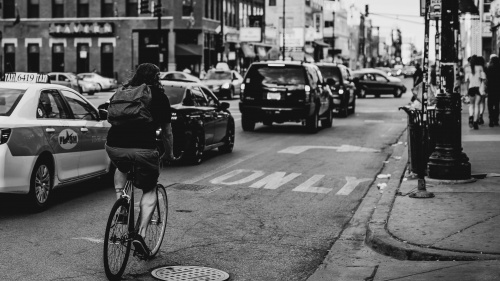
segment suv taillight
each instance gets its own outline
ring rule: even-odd
[[[240,86],[240,91],[241,89],[240,94],[240,100],[243,101],[244,99],[244,95],[245,85],[243,82]]]
[[[0,144],[3,144],[7,142],[11,134],[11,129],[3,128],[1,128],[0,131]]]
[[[309,85],[305,85],[304,90],[305,88],[305,99],[306,101],[310,101],[310,91],[311,89]]]

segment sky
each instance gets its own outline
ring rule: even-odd
[[[390,38],[390,31],[397,26],[401,31],[403,39],[403,43],[409,43],[406,39],[412,40],[418,50],[423,50],[424,38],[424,18],[420,16],[420,0],[348,0],[345,2],[353,2],[364,14],[365,4],[369,5],[370,18],[372,19],[373,26],[380,26],[380,30],[381,36],[385,36],[386,38]]]

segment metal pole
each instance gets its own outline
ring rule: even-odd
[[[447,52],[442,52],[440,66],[441,91],[436,97],[436,145],[435,149],[429,158],[428,169],[428,174],[429,178],[446,180],[463,180],[467,181],[471,180],[471,167],[468,157],[462,152],[461,141],[461,101],[459,92],[460,87],[457,87],[458,59],[457,41],[459,26],[459,3],[455,0],[442,0],[441,29],[441,49]]]
[[[282,30],[283,34],[282,33],[283,40],[283,46],[282,57],[284,61],[285,59],[285,28],[286,28],[285,25],[285,0],[283,0],[283,23],[282,21],[283,28],[283,32]]]
[[[161,27],[162,5],[161,0],[157,0],[157,5],[158,9],[157,14],[157,22],[158,42],[158,66],[161,70],[163,60],[162,51],[161,53],[162,47],[162,41]]]
[[[422,105],[421,113],[422,147],[422,153],[416,157],[420,157],[420,165],[422,165],[418,171],[418,188],[417,192],[410,194],[409,197],[414,198],[430,198],[434,197],[434,194],[427,191],[426,188],[425,176],[426,176],[425,168],[427,160],[427,140],[428,136],[427,131],[427,96],[429,84],[428,81],[429,49],[429,45],[430,13],[430,0],[426,0],[425,26],[424,49],[423,66],[422,97],[421,103]]]

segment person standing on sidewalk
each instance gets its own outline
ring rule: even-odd
[[[486,63],[484,57],[478,55],[477,60],[478,58],[478,63],[482,68],[485,75],[485,80],[483,80],[480,86],[480,93],[479,110],[478,125],[483,125],[484,123],[483,114],[485,110],[486,106],[486,97],[487,99],[486,85],[487,81],[486,76]]]
[[[415,67],[416,67],[416,69],[413,76],[414,84],[413,82],[413,87],[417,86],[417,85],[423,81],[423,72],[420,66],[421,65],[417,63]]]
[[[486,77],[482,67],[479,63],[477,56],[473,55],[470,60],[470,67],[468,71],[466,71],[465,78],[465,82],[467,85],[467,94],[470,98],[469,111],[469,127],[474,128],[475,130],[479,129],[478,124],[479,114],[480,92],[480,88],[481,84],[485,79]]]
[[[500,89],[500,59],[497,55],[493,54],[490,57],[490,61],[486,72],[487,78],[488,105],[489,119],[489,127],[499,126],[499,121]]]

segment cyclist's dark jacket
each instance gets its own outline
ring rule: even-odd
[[[152,95],[151,108],[151,113],[154,121],[149,125],[138,126],[134,127],[130,126],[112,126],[108,132],[107,141],[107,145],[112,147],[127,148],[156,149],[156,129],[160,127],[160,124],[171,122],[171,110],[168,98],[164,92],[164,88],[150,87]]]

